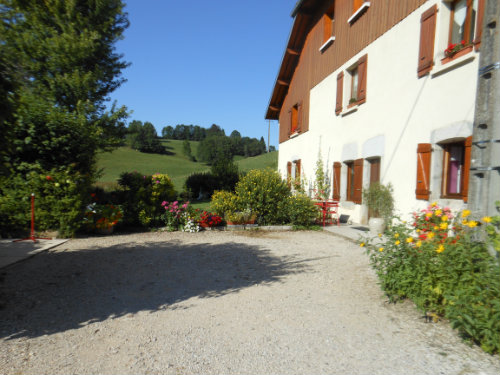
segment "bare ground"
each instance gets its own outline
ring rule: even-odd
[[[427,323],[411,304],[388,304],[380,290],[363,250],[352,243],[324,232],[246,233],[148,233],[72,240],[52,250],[1,270],[0,292],[4,301],[0,311],[0,374],[133,374],[254,373],[409,374],[500,374],[500,358],[464,344],[445,322]]]

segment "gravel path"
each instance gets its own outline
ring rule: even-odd
[[[500,359],[483,353],[480,349],[463,344],[454,332],[444,323],[426,323],[409,303],[394,305],[388,304],[381,293],[363,250],[354,244],[324,232],[260,233],[205,232],[196,234],[182,233],[150,233],[72,240],[52,250],[1,270],[0,374],[146,374],[191,374],[195,373],[274,374],[500,374]]]

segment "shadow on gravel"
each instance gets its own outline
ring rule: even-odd
[[[125,243],[110,247],[69,252],[46,252],[4,270],[0,279],[0,298],[4,304],[0,308],[0,337],[9,339],[23,337],[34,337],[74,329],[91,323],[142,311],[156,311],[176,308],[176,304],[192,297],[211,298],[235,292],[252,285],[278,282],[288,274],[307,271],[307,262],[285,257],[276,257],[264,248],[237,243],[214,244],[184,244],[179,242],[139,244]]]

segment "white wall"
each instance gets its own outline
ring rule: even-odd
[[[416,151],[418,143],[435,143],[449,138],[469,136],[472,132],[479,54],[475,52],[470,53],[457,65],[454,61],[442,66],[440,61],[444,56],[443,52],[447,45],[449,18],[447,3],[434,0],[426,3],[326,78],[310,91],[309,131],[280,145],[279,160],[279,170],[285,177],[287,160],[302,159],[302,169],[308,180],[314,181],[314,173],[319,150],[331,178],[333,162],[351,160],[373,156],[381,156],[381,183],[391,183],[394,187],[396,207],[403,216],[429,203],[415,199],[416,177]],[[339,116],[335,116],[337,74],[352,65],[364,54],[368,54],[366,96],[366,102],[351,113]],[[417,79],[421,13],[438,3],[435,51],[435,65],[430,75]],[[346,172],[343,164],[341,180],[342,192],[341,212],[349,214],[354,222],[364,222],[366,213],[363,207],[345,201]],[[439,201],[441,178],[436,169],[441,161],[438,150],[433,155],[432,167],[431,200]],[[448,200],[439,202],[459,210],[463,205],[462,200]],[[365,167],[364,186],[369,182]],[[344,90],[344,102],[348,96]]]

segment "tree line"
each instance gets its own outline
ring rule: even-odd
[[[236,155],[247,157],[257,156],[266,152],[267,148],[263,136],[260,139],[240,136],[242,135],[236,129],[228,137],[220,126],[213,124],[207,129],[197,125],[189,125],[179,124],[174,127],[170,126],[165,126],[162,130],[162,138],[166,139],[183,140],[183,151],[185,155],[193,161],[198,160],[212,165],[216,160],[225,159],[231,159]],[[135,120],[130,122],[127,131],[126,139],[129,146],[141,152],[167,154],[165,147],[161,144],[160,139],[153,124],[149,122],[143,122]],[[189,141],[200,141],[197,155],[193,155]],[[273,146],[271,151],[275,151]]]

